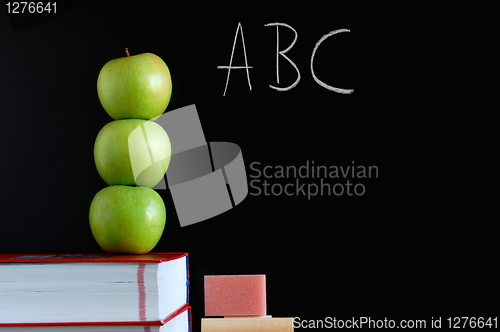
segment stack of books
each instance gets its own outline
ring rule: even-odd
[[[127,255],[105,254],[79,255],[0,255],[0,328],[1,332],[30,331],[106,332],[110,331],[123,332],[131,331],[150,332],[156,331],[167,332],[191,332],[191,316],[189,302],[189,270],[187,253],[150,253],[142,255]]]

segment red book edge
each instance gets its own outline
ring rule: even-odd
[[[98,326],[121,325],[151,326],[161,326],[166,324],[173,319],[187,310],[188,311],[189,331],[192,327],[191,307],[189,304],[185,304],[167,317],[160,321],[141,321],[119,322],[69,322],[47,323],[0,323],[0,327],[3,326],[21,326],[25,327],[42,326],[72,326],[76,325],[81,326]]]
[[[0,263],[60,263],[73,262],[77,263],[88,262],[106,262],[141,263],[158,263],[166,261],[173,260],[188,256],[188,253],[184,252],[158,252],[139,255],[113,254],[109,253],[83,254],[0,254]]]

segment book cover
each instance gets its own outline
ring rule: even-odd
[[[144,263],[157,263],[177,259],[183,257],[188,256],[188,253],[182,252],[160,252],[158,253],[151,253],[139,255],[125,255],[107,253],[85,254],[0,254],[0,263],[56,263],[74,262],[78,263],[87,262],[95,263],[99,262]]]

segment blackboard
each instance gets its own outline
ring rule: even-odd
[[[111,119],[104,111],[97,96],[96,81],[100,69],[109,60],[124,56],[126,46],[132,54],[151,52],[161,57],[171,69],[174,91],[167,112],[195,103],[207,141],[235,142],[241,148],[249,183],[249,194],[242,203],[226,213],[186,227],[180,227],[168,190],[159,191],[167,205],[167,227],[155,251],[187,251],[191,255],[193,322],[197,330],[203,313],[203,274],[265,274],[268,278],[268,312],[274,316],[301,317],[304,321],[336,317],[345,319],[364,316],[380,319],[425,319],[429,327],[433,318],[466,315],[491,315],[485,302],[499,273],[494,270],[492,225],[482,217],[473,173],[477,152],[474,146],[476,123],[466,110],[479,106],[464,85],[472,71],[464,62],[467,42],[475,42],[465,8],[369,5],[325,4],[258,4],[172,3],[162,6],[145,2],[57,1],[62,13],[56,17],[7,14],[5,3],[0,11],[0,123],[2,170],[0,253],[67,253],[100,252],[88,226],[88,209],[94,194],[106,185],[96,172],[92,151],[96,134]],[[321,166],[340,176],[318,176]],[[302,166],[302,174],[285,176],[286,170],[299,172]]]

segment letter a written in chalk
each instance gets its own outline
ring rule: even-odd
[[[229,81],[231,70],[232,69],[245,69],[246,71],[249,88],[250,92],[252,89],[250,81],[249,68],[253,68],[250,66],[248,66],[244,37],[242,28],[241,23],[238,23],[238,24],[233,44],[229,66],[219,66],[216,68],[221,69],[228,69],[226,83],[223,96],[225,96],[227,89]],[[241,36],[242,43],[243,49],[244,54],[245,66],[232,66],[233,58],[236,44],[238,36],[238,32],[240,32]]]

